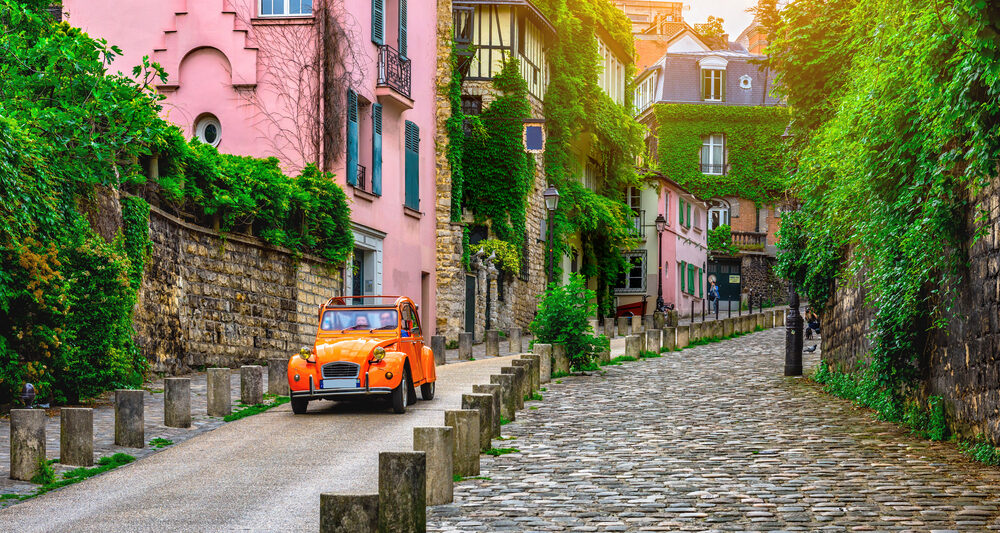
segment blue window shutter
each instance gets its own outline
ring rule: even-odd
[[[358,109],[358,100],[357,93],[349,88],[347,102],[347,149],[345,170],[347,183],[353,186],[357,186],[358,170],[358,160],[359,146],[358,142],[359,132]]]
[[[373,139],[372,137],[372,176],[371,181],[373,194],[380,196],[382,192],[382,104],[372,104]]]
[[[404,205],[415,210],[419,210],[419,127],[414,123],[410,121],[406,121],[405,126],[405,196]]]
[[[399,0],[399,20],[398,43],[399,53],[402,58],[406,58],[408,52],[407,47],[407,0]]]
[[[372,0],[372,41],[379,45],[384,45],[384,40],[385,5],[385,0]]]

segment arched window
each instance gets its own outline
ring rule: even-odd
[[[712,230],[721,225],[730,225],[730,203],[723,199],[713,199],[709,201],[708,224],[708,229]]]

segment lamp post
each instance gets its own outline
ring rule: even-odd
[[[548,273],[549,284],[553,282],[554,274],[554,214],[558,206],[559,198],[559,191],[553,186],[549,186],[543,193],[545,204],[549,214],[548,235],[548,260],[549,264]]]
[[[656,310],[660,312],[664,311],[665,306],[662,294],[662,271],[663,267],[662,258],[662,235],[666,225],[666,219],[662,213],[659,213],[655,220],[655,224],[658,238],[658,266],[657,291]]]
[[[803,336],[803,319],[799,312],[800,299],[796,289],[796,285],[793,280],[789,285],[789,310],[786,321],[785,365],[784,370],[784,376],[802,376]]]

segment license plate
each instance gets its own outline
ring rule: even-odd
[[[358,388],[359,388],[359,382],[354,378],[335,378],[333,379],[323,379],[321,382],[321,388],[326,389]]]

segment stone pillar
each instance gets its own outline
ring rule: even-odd
[[[598,319],[588,319],[588,322],[591,332],[596,335],[599,330],[600,325]]]
[[[489,394],[492,398],[492,429],[491,434],[494,439],[500,437],[501,431],[502,399],[502,386],[498,384],[493,383],[485,384],[473,385],[473,394]]]
[[[476,410],[479,416],[478,425],[479,429],[478,446],[480,451],[485,452],[489,450],[492,446],[491,442],[493,435],[493,394],[463,394],[462,399],[462,409]]]
[[[555,374],[559,372],[568,373],[570,370],[570,361],[567,354],[565,344],[553,344],[552,353],[553,351],[553,366],[552,370]]]
[[[625,336],[629,335],[629,317],[617,317],[617,336]]]
[[[509,421],[514,421],[516,416],[516,393],[517,388],[516,377],[512,374],[495,374],[491,376],[491,383],[501,385],[501,416]]]
[[[413,427],[413,445],[414,451],[423,451],[426,455],[426,505],[439,505],[453,502],[453,476],[454,434],[451,427],[442,426],[432,427]]]
[[[694,342],[702,338],[702,324],[692,322],[689,328],[689,341]]]
[[[675,327],[665,327],[662,334],[661,343],[661,348],[664,348],[672,352],[677,346],[677,340],[676,336],[677,328]]]
[[[722,332],[723,337],[728,337],[732,336],[733,332],[733,320],[735,320],[731,318],[727,318],[722,320],[722,325],[723,329]]]
[[[380,452],[379,459],[378,531],[409,533],[422,533],[426,531],[426,507],[428,503],[426,496],[427,474],[427,458],[425,452]]]
[[[653,328],[661,330],[666,326],[666,318],[663,312],[657,311],[653,313]]]
[[[669,321],[670,325],[675,327],[679,325],[679,312],[677,309],[669,311]]]
[[[87,467],[94,465],[93,409],[87,408],[71,408],[65,407],[60,410],[60,463],[65,465]]]
[[[207,371],[207,416],[224,417],[231,414],[231,391],[230,368],[209,368]]]
[[[606,348],[602,348],[598,353],[598,360],[599,364],[604,363],[610,362],[611,359],[610,354],[610,347]]]
[[[522,339],[522,332],[521,328],[513,327],[509,331],[509,335],[508,339],[509,343],[509,353],[516,354],[523,352]]]
[[[459,333],[459,360],[471,360],[472,358],[473,336],[474,334],[470,332]]]
[[[661,344],[661,338],[662,332],[658,329],[650,329],[646,331],[645,347],[646,351],[659,353]]]
[[[633,335],[637,335],[641,334],[644,330],[643,325],[643,316],[631,316],[631,331]]]
[[[39,463],[46,460],[46,439],[45,434],[46,416],[44,410],[21,409],[11,409],[10,414],[10,478],[16,480],[29,481],[39,472]]]
[[[643,315],[643,326],[644,330],[657,329],[652,326],[654,325],[653,320],[653,315]]]
[[[446,361],[446,337],[444,336],[437,335],[431,337],[431,348],[434,355],[435,365],[438,366],[444,365]]]
[[[676,328],[676,347],[681,349],[686,348],[689,344],[689,330],[690,326],[684,325],[677,325]]]
[[[245,365],[240,368],[241,382],[241,402],[245,405],[255,405],[263,403],[263,370],[261,366],[255,365]]]
[[[533,353],[539,356],[540,370],[540,383],[546,383],[550,381],[552,372],[552,360],[553,352],[551,344],[547,344],[535,343],[533,347]]]
[[[638,358],[639,356],[641,346],[640,339],[638,335],[628,335],[625,340],[626,340],[625,356],[630,357]]]
[[[192,422],[191,407],[190,378],[164,378],[164,425],[168,427],[186,428],[190,427]]]
[[[128,390],[120,389],[115,391],[115,444],[123,447],[140,448],[145,447],[144,432],[144,390]]]
[[[787,311],[783,309],[776,311],[775,323],[775,327],[784,327],[786,323],[787,319]]]
[[[501,367],[501,373],[515,376],[514,377],[514,391],[515,409],[520,410],[524,408],[524,400],[527,377],[527,373],[525,368],[519,366]]]
[[[476,476],[480,475],[480,444],[479,411],[463,409],[459,410],[445,410],[445,425],[451,427],[454,440],[453,451],[453,473],[463,477]]]
[[[520,358],[512,360],[511,363],[514,367],[522,367],[524,370],[524,385],[522,390],[525,396],[530,396],[536,390],[533,385],[534,381],[532,376],[534,365],[531,359]]]
[[[289,396],[290,392],[287,369],[289,360],[286,358],[268,358],[268,393],[279,396]]]
[[[495,357],[499,356],[499,331],[494,329],[485,331],[485,355],[488,357]]]
[[[615,326],[613,318],[606,318],[604,324],[604,334],[609,340],[615,338]]]
[[[378,527],[378,510],[379,494],[339,494],[321,493],[320,498],[320,533],[339,533],[376,532]]]
[[[531,388],[532,392],[540,390],[540,356],[533,354],[523,354],[520,358],[531,362],[531,367],[529,371],[531,382]]]

